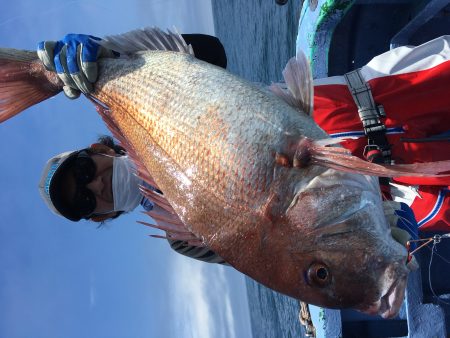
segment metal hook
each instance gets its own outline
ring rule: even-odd
[[[442,238],[442,236],[440,235],[434,235],[433,238],[433,243],[436,244],[440,243]]]

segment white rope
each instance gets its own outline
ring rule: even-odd
[[[307,303],[300,301],[300,305],[299,320],[301,324],[305,329],[305,336],[307,337],[316,338],[316,330],[312,321],[308,305]]]

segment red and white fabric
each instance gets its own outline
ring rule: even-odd
[[[392,158],[396,164],[450,160],[450,141],[430,141],[431,137],[450,133],[450,36],[444,36],[415,47],[405,46],[394,49],[376,57],[361,69],[362,76],[370,86],[375,103],[383,106],[386,116],[382,121],[387,129],[386,136],[392,148]],[[354,136],[358,138],[341,143],[355,155],[363,158],[363,152],[367,142],[356,106],[343,76],[335,76],[314,81],[314,119],[331,137]],[[414,178],[396,177],[394,181],[405,186],[412,186],[415,193],[408,203],[414,211],[421,231],[450,230],[450,176],[435,178]]]

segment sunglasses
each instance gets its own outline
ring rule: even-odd
[[[89,152],[85,150],[81,150],[77,155],[72,166],[74,178],[77,186],[73,201],[73,205],[74,207],[82,218],[89,218],[93,213],[96,208],[96,198],[93,192],[85,186],[95,178],[95,176],[97,169],[96,165]]]

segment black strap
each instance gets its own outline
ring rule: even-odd
[[[391,164],[391,146],[388,142],[386,135],[386,128],[380,119],[386,116],[383,107],[375,104],[370,88],[370,86],[363,78],[360,69],[358,69],[343,75],[346,81],[353,98],[358,109],[358,113],[363,125],[365,134],[368,140],[368,144],[364,152],[365,157],[370,150],[379,149],[381,152],[383,160],[382,163]]]

